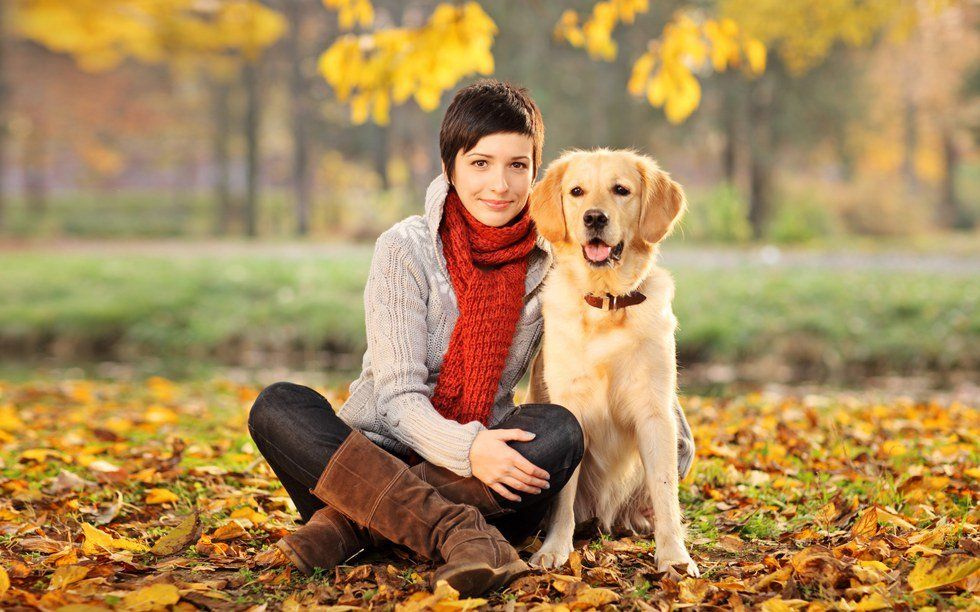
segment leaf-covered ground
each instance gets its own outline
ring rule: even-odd
[[[259,389],[224,381],[180,385],[158,378],[139,384],[80,382],[0,383],[0,608],[5,609],[272,609],[465,609],[486,606],[497,609],[679,608],[854,610],[980,607],[980,413],[975,405],[953,402],[876,401],[869,397],[835,394],[782,397],[754,394],[725,398],[685,398],[700,449],[693,475],[681,485],[682,508],[689,523],[689,546],[703,573],[700,579],[655,572],[652,540],[584,531],[569,565],[555,573],[535,573],[484,599],[458,601],[446,588],[431,592],[426,582],[433,566],[397,549],[361,555],[332,572],[308,578],[286,568],[257,564],[263,550],[296,526],[288,497],[245,435],[246,412]],[[335,404],[343,393],[326,391]],[[539,542],[524,542],[525,555]]]

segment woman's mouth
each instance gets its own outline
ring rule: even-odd
[[[490,208],[494,210],[502,210],[507,209],[510,205],[512,201],[502,200],[494,200],[482,199],[480,200]]]

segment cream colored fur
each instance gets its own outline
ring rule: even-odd
[[[605,530],[618,523],[639,533],[654,532],[658,568],[681,564],[693,576],[699,571],[686,549],[678,499],[677,425],[672,410],[676,389],[675,332],[676,320],[670,307],[675,288],[668,272],[656,266],[657,243],[668,234],[685,206],[683,191],[650,159],[632,152],[603,150],[567,153],[553,164],[531,195],[531,213],[542,235],[553,244],[557,266],[548,274],[542,294],[545,333],[542,349],[532,367],[531,401],[548,400],[570,409],[584,426],[586,450],[582,463],[556,499],[542,548],[530,558],[532,564],[547,568],[562,566],[573,549],[572,536],[576,522],[597,517]],[[624,244],[621,259],[612,266],[595,268],[586,259],[581,248],[588,240],[582,214],[587,210],[600,209],[610,217],[602,238],[608,245]],[[600,310],[584,302],[585,293],[623,295],[637,289],[648,298],[643,302],[620,310]],[[653,508],[654,524],[641,512],[642,508]],[[625,195],[616,192],[617,188],[630,191]]]

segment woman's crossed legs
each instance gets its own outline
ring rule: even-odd
[[[282,382],[269,386],[260,393],[251,410],[247,425],[254,441],[293,500],[303,521],[307,521],[325,504],[310,492],[332,456],[353,430],[339,418],[327,400],[314,390],[304,386]],[[517,407],[493,429],[520,429],[537,434],[530,442],[510,442],[511,446],[532,463],[548,472],[550,488],[535,494],[521,492],[521,502],[510,501],[491,491],[499,506],[512,512],[487,519],[512,541],[518,541],[534,533],[547,511],[550,502],[562,488],[580,461],[584,451],[582,430],[574,416],[561,406],[550,404],[528,404]]]

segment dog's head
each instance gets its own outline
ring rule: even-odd
[[[542,181],[532,189],[530,211],[540,234],[555,246],[580,246],[583,259],[593,268],[617,267],[629,248],[647,251],[669,234],[685,207],[685,198],[682,188],[650,158],[630,151],[601,149],[593,151],[575,151],[567,153],[551,164]]]

